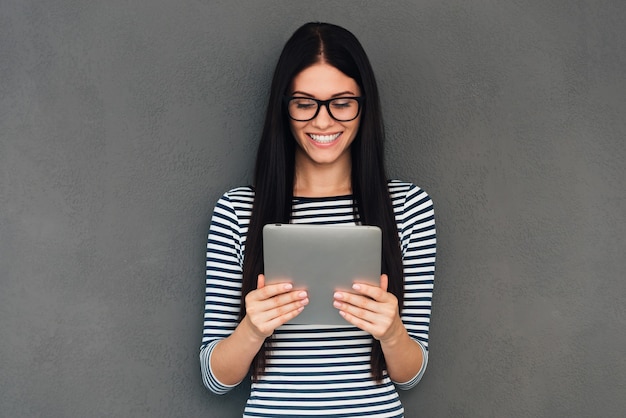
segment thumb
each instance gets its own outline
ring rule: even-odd
[[[388,277],[386,274],[382,274],[380,280],[380,288],[385,291],[387,291],[388,287]]]
[[[265,285],[265,278],[263,274],[259,274],[258,276],[257,285],[257,289],[260,289],[264,287]]]

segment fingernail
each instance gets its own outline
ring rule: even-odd
[[[334,298],[338,299],[342,299],[343,298],[343,294],[339,292],[335,292],[334,294]]]
[[[307,292],[303,291],[299,293],[298,296],[298,297],[302,298],[306,298],[307,296]]]
[[[360,290],[361,288],[361,286],[360,285],[355,283],[356,284],[353,284],[352,288],[355,290]]]
[[[308,304],[309,303],[309,299],[307,298],[306,298],[302,300],[301,303],[304,306]]]
[[[339,302],[335,301],[333,304],[333,305],[335,308],[339,308],[343,305]]]
[[[291,290],[293,287],[293,285],[289,283],[288,283],[284,285],[284,289],[287,290]]]

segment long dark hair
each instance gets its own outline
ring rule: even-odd
[[[286,43],[278,61],[273,77],[264,126],[258,149],[255,171],[255,197],[245,245],[240,320],[246,313],[245,296],[256,288],[258,275],[264,271],[263,262],[262,229],[265,224],[278,222],[288,223],[291,217],[293,196],[296,143],[290,130],[290,124],[283,100],[295,76],[312,65],[321,62],[331,65],[356,81],[364,97],[359,130],[351,146],[352,172],[352,191],[359,219],[362,224],[379,226],[383,230],[382,272],[389,276],[389,291],[397,297],[400,309],[403,305],[403,270],[397,226],[389,193],[384,165],[383,128],[378,91],[373,72],[365,52],[356,37],[346,29],[328,23],[307,23],[298,29]],[[371,354],[371,372],[376,381],[382,380],[385,362],[380,343],[374,339]],[[264,372],[267,353],[271,347],[271,336],[259,351],[251,366],[252,375],[255,380]]]

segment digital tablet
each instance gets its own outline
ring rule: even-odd
[[[379,227],[371,226],[337,225],[269,224],[264,226],[263,233],[264,268],[266,283],[287,282],[293,283],[294,287],[306,289],[309,295],[309,303],[300,314],[289,322],[295,324],[319,324],[348,325],[333,305],[333,295],[336,290],[350,290],[355,281],[370,283],[379,286],[381,271],[381,249],[382,233]]]

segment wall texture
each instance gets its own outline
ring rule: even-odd
[[[390,175],[418,183],[432,195],[437,209],[439,248],[429,370],[417,389],[402,394],[408,417],[619,417],[626,411],[626,242],[626,25],[626,6],[622,0],[555,0],[339,2],[164,0],[119,1],[69,0],[1,0],[0,7],[0,417],[224,417],[241,415],[247,385],[219,398],[202,387],[197,357],[201,333],[205,237],[214,201],[228,188],[248,183],[273,66],[284,41],[300,24],[314,19],[347,26],[361,39],[377,72],[385,111]]]

